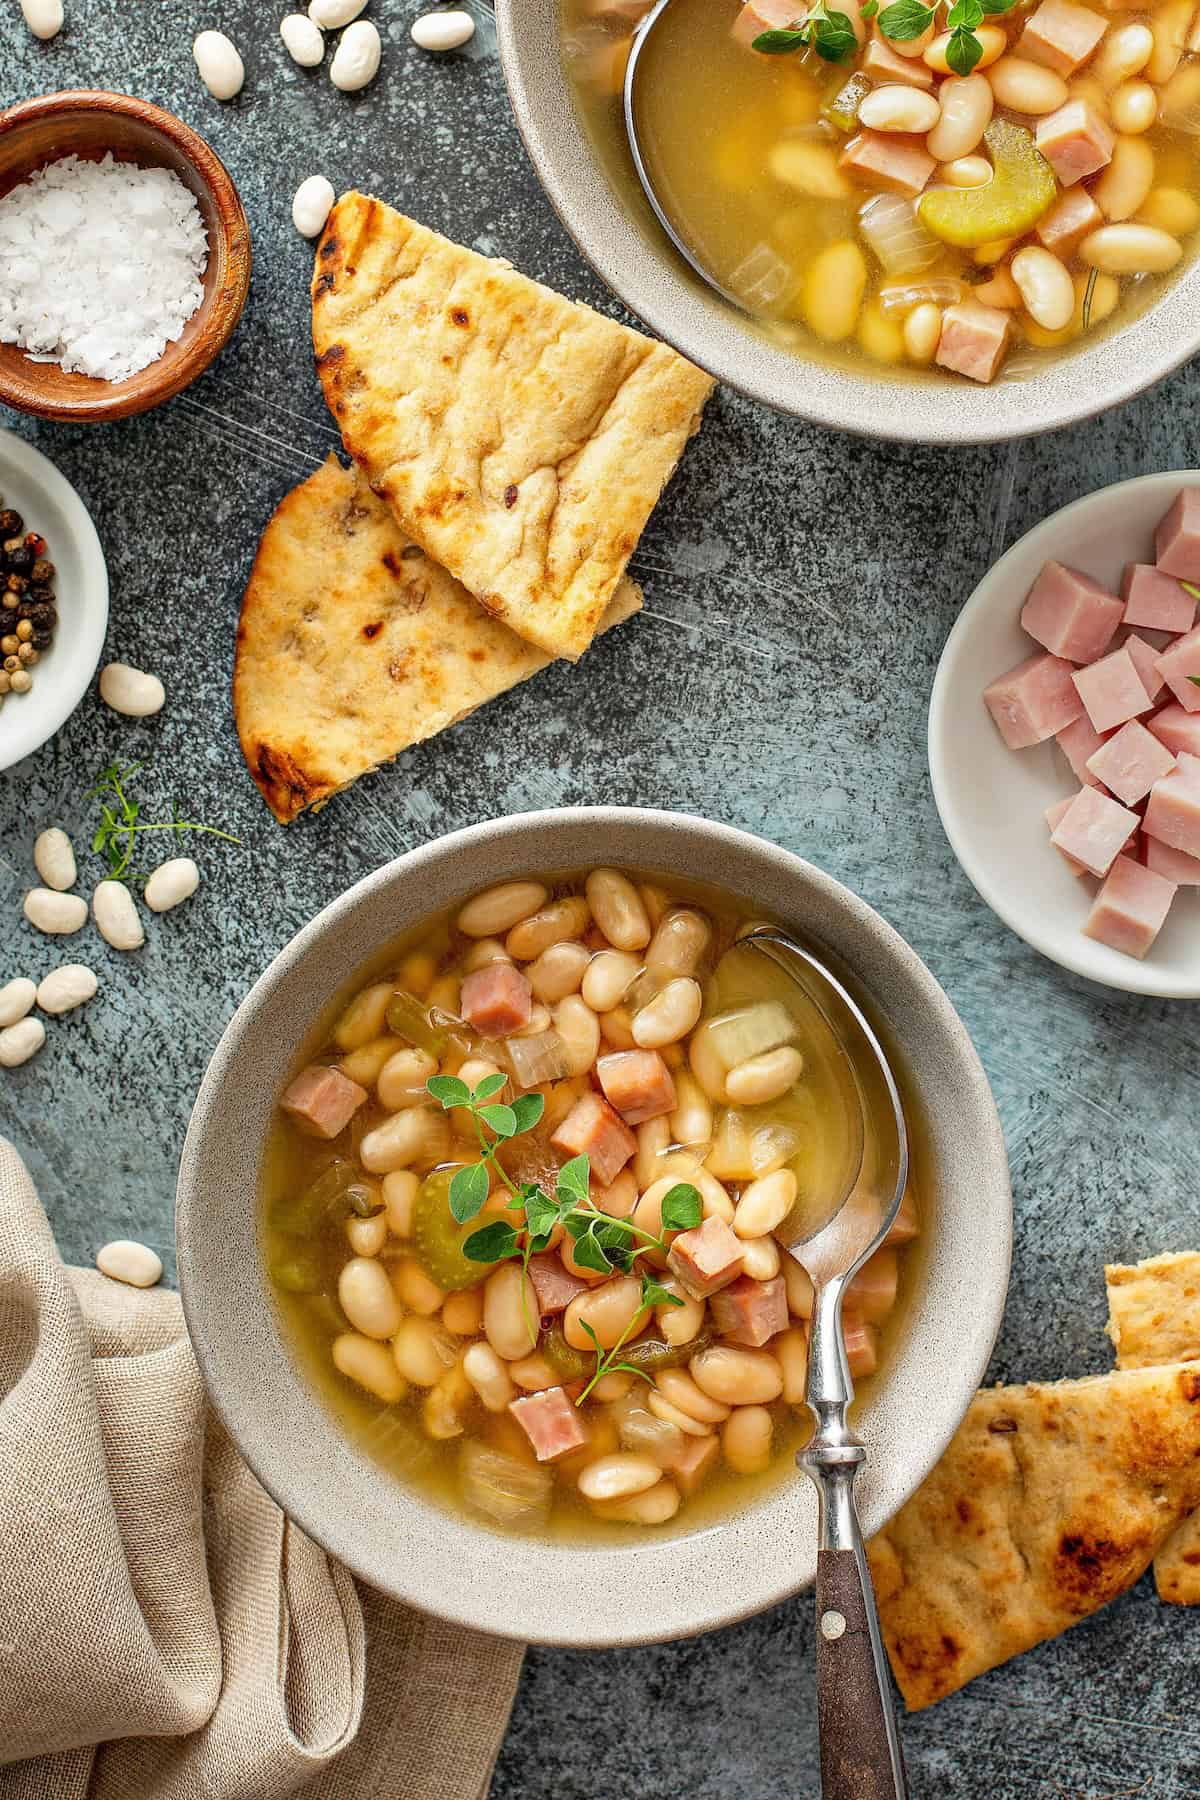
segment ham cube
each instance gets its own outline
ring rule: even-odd
[[[1124,614],[1123,602],[1085,574],[1053,560],[1045,564],[1029,593],[1021,613],[1021,624],[1026,632],[1055,656],[1080,664],[1093,662],[1103,654]]]
[[[1144,958],[1158,935],[1177,891],[1176,884],[1127,856],[1120,856],[1115,862],[1097,896],[1083,928],[1085,935],[1138,959]]]
[[[636,1151],[637,1141],[633,1133],[608,1103],[596,1093],[588,1093],[578,1100],[551,1137],[551,1146],[569,1159],[582,1154],[588,1156],[590,1174],[602,1189],[609,1187]]]
[[[1150,708],[1152,702],[1128,648],[1123,647],[1089,666],[1074,672],[1072,679],[1094,729],[1102,733],[1110,731]]]
[[[1124,847],[1131,833],[1138,830],[1140,822],[1137,814],[1095,789],[1085,787],[1071,801],[1052,833],[1051,842],[1093,875],[1103,876]]]
[[[1010,316],[1006,311],[971,300],[965,300],[945,309],[935,360],[941,366],[983,384],[990,383],[998,370],[1008,347],[1011,324]]]
[[[1147,729],[1155,736],[1176,756],[1183,752],[1200,758],[1200,714],[1189,712],[1177,703],[1170,703],[1146,719]]]
[[[919,1235],[920,1225],[915,1198],[910,1187],[906,1188],[895,1218],[884,1240],[884,1246],[911,1242]]]
[[[1200,663],[1200,628],[1194,628],[1174,643],[1156,659],[1155,667],[1181,707],[1189,713],[1200,712],[1200,678]]]
[[[1165,684],[1157,665],[1160,652],[1139,633],[1129,630],[1119,642],[1117,648],[1126,648],[1149,698],[1154,701],[1161,692]]]
[[[674,1240],[668,1253],[669,1266],[686,1290],[697,1299],[710,1296],[737,1279],[742,1273],[743,1245],[721,1218],[712,1214],[698,1226],[683,1232]]]
[[[587,1291],[589,1283],[572,1274],[566,1269],[557,1253],[551,1251],[531,1256],[528,1267],[528,1274],[536,1292],[540,1315],[544,1319],[562,1311],[581,1293]]]
[[[862,130],[850,140],[839,160],[839,166],[869,187],[915,199],[925,188],[936,166],[935,159],[924,149],[923,140],[904,135]]]
[[[782,1274],[764,1282],[743,1275],[712,1296],[709,1309],[717,1332],[731,1342],[751,1347],[760,1347],[778,1332],[787,1328],[789,1320],[785,1286]]]
[[[1182,490],[1157,527],[1155,542],[1156,563],[1160,570],[1171,576],[1200,582],[1200,487],[1190,487]]]
[[[874,1373],[878,1363],[878,1337],[875,1327],[847,1310],[843,1319],[843,1333],[849,1371],[852,1380],[858,1380]]]
[[[1082,712],[1080,717],[1056,734],[1056,742],[1063,753],[1076,779],[1083,786],[1096,786],[1101,785],[1088,767],[1088,758],[1101,748],[1106,738],[1095,731],[1086,715]]]
[[[367,1091],[336,1068],[322,1065],[312,1065],[300,1073],[290,1084],[281,1098],[280,1106],[306,1134],[328,1140],[335,1138],[345,1129],[354,1113],[368,1098]]]
[[[677,1103],[674,1083],[669,1069],[657,1051],[636,1050],[605,1055],[597,1061],[596,1072],[606,1098],[628,1125],[633,1126],[673,1111]]]
[[[510,961],[497,960],[468,974],[461,985],[460,1015],[471,1028],[487,1039],[502,1038],[522,1029],[529,1023],[532,1009],[532,989],[527,979]]]
[[[1044,247],[1064,259],[1072,255],[1084,237],[1104,223],[1104,216],[1089,192],[1080,185],[1066,190],[1035,226],[1035,232]]]
[[[529,1439],[538,1462],[549,1461],[581,1447],[587,1442],[587,1436],[577,1409],[560,1385],[509,1402],[508,1410]]]
[[[1111,159],[1115,138],[1110,125],[1088,100],[1069,100],[1055,112],[1038,120],[1035,135],[1037,149],[1050,165],[1062,186],[1069,187],[1105,166]]]
[[[1146,867],[1177,885],[1200,886],[1200,857],[1192,856],[1143,833],[1143,859]]]
[[[1101,746],[1088,761],[1089,771],[1124,805],[1131,807],[1148,795],[1155,783],[1174,768],[1176,759],[1170,751],[1137,720],[1127,723]]]
[[[906,57],[901,55],[881,36],[873,36],[867,46],[862,59],[861,69],[876,85],[901,84],[927,90],[932,89],[934,74],[920,57]]]
[[[1152,790],[1141,826],[1147,835],[1189,855],[1200,857],[1200,759],[1181,752],[1174,770],[1157,782]]]
[[[668,1473],[686,1496],[694,1493],[720,1460],[720,1438],[714,1433],[701,1437],[685,1436],[681,1448],[675,1452],[669,1461],[662,1462],[664,1473]]]
[[[1190,631],[1195,620],[1196,601],[1181,585],[1178,578],[1165,573],[1153,566],[1133,563],[1126,566],[1121,590],[1125,601],[1124,623],[1178,635]]]
[[[1061,732],[1083,714],[1083,704],[1073,682],[1074,670],[1069,662],[1048,654],[1039,654],[1028,659],[992,683],[984,690],[983,699],[1008,748],[1019,749],[1040,743]]]
[[[895,1249],[881,1247],[853,1277],[846,1291],[845,1304],[852,1313],[868,1322],[879,1323],[887,1318],[895,1306],[898,1289],[899,1265]]]
[[[1073,802],[1074,796],[1069,796],[1045,809],[1044,816],[1049,830],[1052,835]],[[1054,846],[1074,875],[1081,876],[1088,873],[1083,864],[1055,844]]]
[[[733,23],[731,34],[737,42],[750,49],[755,38],[766,31],[785,28],[794,23],[797,17],[796,0],[745,0]]]
[[[1018,45],[1018,55],[1048,67],[1064,78],[1071,76],[1092,56],[1107,29],[1107,22],[1088,7],[1074,4],[1072,0],[1044,0],[1027,24]]]

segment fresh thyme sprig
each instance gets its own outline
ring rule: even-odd
[[[128,790],[132,777],[142,769],[142,764],[119,765],[115,760],[104,771],[85,798],[99,800],[101,821],[93,836],[91,848],[106,859],[110,879],[124,879],[130,869],[138,835],[146,832],[199,833],[213,836],[239,846],[241,839],[210,825],[180,818],[174,806],[172,820],[162,822],[142,822],[140,804],[131,798]]]

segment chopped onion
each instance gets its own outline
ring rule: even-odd
[[[860,232],[889,276],[922,273],[936,265],[941,247],[922,223],[912,202],[897,195],[881,194],[866,202],[859,211]]]
[[[570,1060],[563,1040],[556,1030],[551,1029],[531,1037],[511,1037],[504,1041],[504,1050],[514,1077],[523,1088],[529,1089],[567,1075]]]
[[[878,297],[881,308],[886,314],[906,314],[922,303],[929,302],[942,306],[958,304],[966,295],[965,283],[950,277],[938,277],[925,282],[909,285],[881,287]]]
[[[504,1525],[537,1528],[544,1524],[548,1512],[554,1476],[551,1470],[527,1464],[474,1440],[466,1440],[460,1451],[458,1472],[460,1496],[470,1509]]]
[[[761,1176],[783,1167],[797,1153],[801,1143],[801,1134],[794,1126],[782,1120],[774,1119],[753,1126],[749,1132],[750,1146],[750,1159],[755,1177]]]
[[[617,1415],[617,1429],[622,1448],[646,1455],[664,1467],[682,1448],[684,1435],[677,1425],[657,1418],[641,1401],[631,1401]]]
[[[743,1007],[712,1019],[708,1026],[708,1037],[717,1056],[727,1072],[752,1057],[768,1052],[790,1041],[796,1034],[796,1026],[786,1008],[778,1002],[770,1001]]]

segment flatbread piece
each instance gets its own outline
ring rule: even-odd
[[[402,533],[386,505],[375,497],[360,472],[344,469],[332,453],[324,465],[282,500],[263,534],[243,600],[237,636],[233,685],[235,719],[246,764],[276,818],[286,823],[412,745],[425,740],[546,666],[550,659],[483,612],[469,593]],[[605,629],[637,612],[642,598],[634,582],[622,580],[601,624]]]
[[[1105,1268],[1109,1307],[1108,1333],[1116,1348],[1118,1369],[1144,1367],[1200,1356],[1200,1253],[1187,1252],[1157,1256],[1135,1265],[1111,1265]],[[1186,1518],[1170,1536],[1155,1558],[1154,1569],[1158,1594],[1165,1603],[1200,1606],[1200,1515],[1199,1511]]]
[[[911,1710],[929,1706],[987,1670],[1090,1615],[1136,1581],[1177,1522],[1200,1501],[1200,1366],[1185,1364],[1115,1373],[1080,1381],[996,1388],[979,1392],[944,1457],[916,1494],[869,1546],[885,1642],[901,1693]]]
[[[377,200],[351,190],[333,208],[316,254],[312,291],[314,351],[323,390],[347,448],[411,537],[470,589],[486,609],[550,655],[576,659],[591,640],[654,506],[698,421],[714,382],[676,352],[416,223]]]

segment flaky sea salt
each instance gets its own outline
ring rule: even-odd
[[[195,198],[173,171],[116,161],[110,154],[97,163],[69,156],[45,166],[0,198],[0,342],[14,343],[38,360],[59,362],[65,370],[120,382],[156,360],[178,335],[202,301],[208,239]]]

